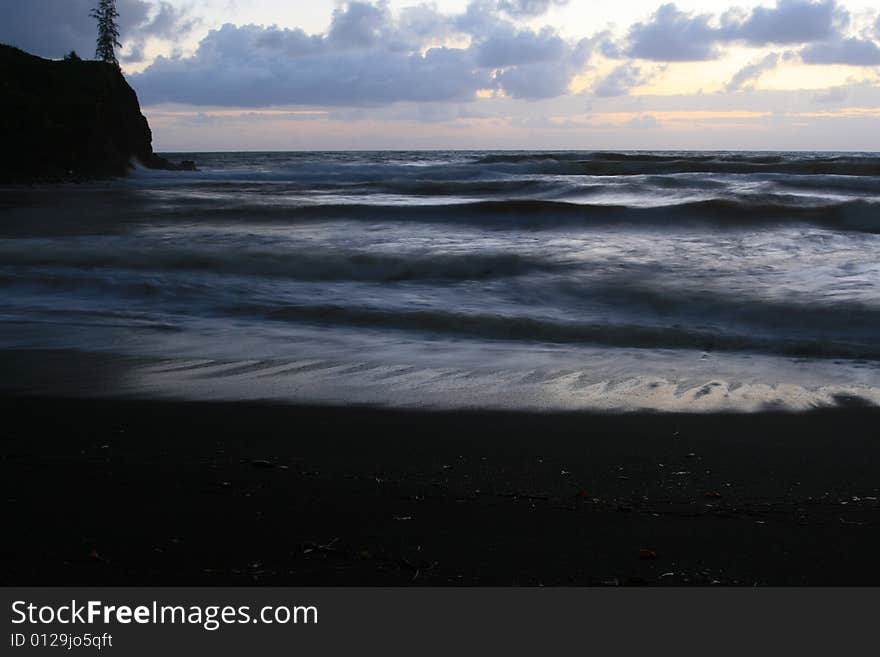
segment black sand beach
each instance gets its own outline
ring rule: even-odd
[[[7,585],[880,585],[880,440],[877,410],[857,406],[799,414],[533,414],[506,412],[420,412],[244,403],[83,400],[7,396],[0,400],[5,537],[0,555],[0,582]]]

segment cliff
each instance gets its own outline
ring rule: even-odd
[[[21,182],[75,180],[127,174],[135,160],[150,168],[175,169],[193,168],[189,162],[176,165],[156,155],[152,149],[152,134],[147,121],[141,112],[137,96],[117,67],[102,62],[78,60],[51,61],[40,58],[9,46],[0,45],[0,138],[4,154],[0,159],[0,182]]]

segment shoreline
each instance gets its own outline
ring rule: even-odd
[[[880,540],[880,444],[875,434],[880,409],[857,406],[800,413],[700,414],[474,411],[447,412],[241,402],[81,399],[3,395],[0,400],[5,426],[2,430],[2,476],[9,534],[0,555],[0,581],[5,585],[737,585],[879,585],[876,552]]]
[[[636,351],[591,351],[548,353],[507,351],[494,369],[481,362],[472,367],[449,367],[450,363],[465,363],[473,354],[466,350],[432,360],[419,353],[397,359],[386,341],[376,341],[356,353],[302,349],[272,358],[259,353],[247,358],[160,356],[153,354],[117,353],[67,348],[0,348],[0,369],[17,374],[0,381],[0,396],[28,395],[61,398],[286,404],[304,407],[319,406],[346,408],[370,407],[422,412],[591,413],[752,414],[774,412],[792,413],[834,408],[880,408],[880,387],[857,380],[861,367],[858,362],[810,363],[811,372],[788,360],[765,361],[748,376],[748,360],[737,361],[728,354],[700,354],[669,351],[648,363]],[[39,323],[14,325],[8,321],[0,327],[0,336],[15,340],[25,333],[35,340],[54,340],[53,329]],[[690,371],[672,379],[662,376],[677,363],[687,363]],[[122,337],[121,331],[104,333],[105,343]],[[313,341],[318,335],[316,330],[302,335]],[[89,341],[96,345],[102,338],[90,336]],[[768,375],[763,383],[757,376]]]

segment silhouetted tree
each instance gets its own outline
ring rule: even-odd
[[[64,56],[64,60],[67,61],[81,61],[81,59],[74,49],[68,53],[68,54]]]
[[[96,51],[96,58],[105,62],[118,66],[118,62],[115,52],[115,48],[122,45],[119,42],[119,30],[117,20],[119,16],[115,0],[99,0],[98,6],[90,12],[90,16],[96,19],[98,31]]]

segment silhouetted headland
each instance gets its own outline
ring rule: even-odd
[[[126,175],[137,162],[148,168],[174,170],[192,170],[196,166],[191,162],[173,163],[155,154],[152,148],[152,134],[147,120],[141,112],[137,96],[117,67],[106,63],[72,58],[61,61],[46,60],[10,46],[0,45],[0,86],[4,100],[0,107],[0,128],[5,154],[0,160],[0,182],[45,182],[79,180]]]

